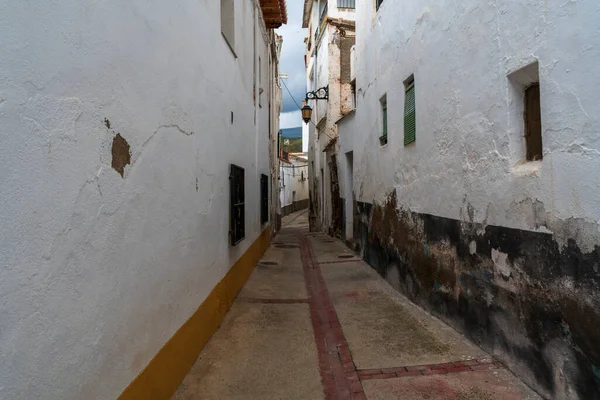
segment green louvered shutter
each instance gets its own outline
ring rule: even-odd
[[[404,146],[416,141],[416,124],[415,101],[415,91],[414,82],[407,86],[405,93],[405,99],[404,122]]]

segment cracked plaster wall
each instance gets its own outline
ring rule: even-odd
[[[392,187],[397,189],[400,206],[414,211],[522,229],[539,229],[535,222],[517,214],[513,203],[540,202],[553,217],[561,219],[580,218],[593,223],[600,221],[600,185],[594,171],[600,171],[600,106],[594,89],[600,81],[595,71],[600,59],[600,32],[596,29],[600,11],[596,2],[590,0],[549,4],[543,1],[498,1],[480,2],[384,2],[376,15],[370,4],[357,4],[357,111],[351,123],[342,122],[342,152],[354,151],[355,188],[358,200],[381,203]],[[538,59],[539,63],[544,160],[524,164],[522,114],[510,106],[515,100],[511,95],[508,74]],[[403,146],[403,83],[413,73],[415,77],[416,93],[417,139],[414,145]],[[379,100],[386,92],[388,105],[388,146],[379,146]],[[470,218],[466,216],[467,205],[474,209]],[[581,244],[587,248],[591,244],[582,239]]]
[[[333,223],[332,217],[333,213],[330,178],[331,174],[329,162],[326,155],[323,151],[330,142],[338,135],[336,122],[341,118],[343,112],[349,112],[348,105],[350,99],[348,95],[349,84],[342,84],[341,79],[340,46],[342,38],[339,28],[330,23],[325,23],[319,38],[315,43],[316,50],[313,50],[307,71],[307,90],[313,90],[325,86],[329,87],[328,101],[321,100],[311,104],[314,110],[313,115],[313,121],[318,127],[311,124],[307,129],[309,140],[308,150],[310,167],[309,172],[312,187],[311,202],[309,217],[311,229],[329,231]],[[337,9],[337,2],[330,0],[328,4],[328,18],[343,18],[350,21],[354,21],[354,11]],[[318,7],[314,6],[311,18],[311,27],[317,27],[320,16],[317,11]],[[308,34],[314,38],[314,28]],[[321,176],[321,168],[323,172],[323,180]],[[354,32],[349,32],[350,37]],[[311,164],[314,163],[314,171]]]
[[[600,378],[594,323],[600,303],[598,266],[595,260],[600,242],[600,186],[597,176],[600,169],[600,104],[597,99],[600,32],[597,28],[600,8],[595,1],[454,1],[426,2],[385,0],[377,14],[369,2],[357,2],[357,106],[355,115],[339,123],[340,153],[353,152],[353,194],[360,203],[356,211],[361,217],[354,233],[369,243],[370,256],[384,277],[389,269],[401,269],[403,291],[453,324],[483,342],[545,396],[556,398],[599,398]],[[526,163],[520,103],[509,75],[537,60],[539,67],[544,160]],[[411,281],[430,258],[437,260],[436,273],[456,272],[463,278],[467,275],[460,268],[465,247],[477,262],[473,287],[464,282],[449,282],[446,288]],[[416,144],[403,145],[404,81],[414,73],[416,92]],[[388,145],[380,147],[379,99],[386,93],[388,108]],[[375,213],[390,206],[390,194],[394,200],[390,218],[395,222],[386,228],[369,219],[371,203]],[[430,221],[441,237],[419,241],[420,224]],[[472,288],[482,284],[499,293],[510,292],[509,296],[482,297]],[[521,254],[527,254],[526,272],[514,271],[514,259]],[[477,323],[498,318],[499,309],[508,320],[495,322],[488,333]],[[388,239],[387,228],[407,234],[414,239]],[[347,214],[353,202],[348,189],[344,193]],[[439,300],[446,289],[455,300]],[[464,310],[475,310],[482,303],[476,318]],[[401,267],[385,264],[395,257]],[[526,313],[509,300],[516,298]],[[508,242],[514,243],[514,248],[500,249]],[[342,162],[343,175],[348,167]]]
[[[0,256],[0,399],[69,399],[116,398],[205,299],[209,292],[260,233],[259,174],[269,174],[269,107],[262,106],[254,123],[253,86],[253,32],[252,1],[236,0],[236,59],[221,36],[218,3],[189,1],[153,3],[72,1],[57,3],[33,2],[3,2],[0,18],[0,127],[2,134],[1,159]],[[229,163],[246,168],[246,239],[234,249],[228,245]],[[124,166],[123,177],[111,167],[111,146],[117,133],[130,145],[130,163]],[[268,58],[265,33],[257,27],[257,50],[263,61],[263,72]],[[262,80],[266,92],[268,80],[266,73]]]

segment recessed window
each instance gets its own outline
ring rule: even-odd
[[[259,107],[262,108],[262,94],[264,90],[262,87],[262,64],[261,57],[258,57],[259,85],[259,90],[258,88],[259,94]]]
[[[404,114],[404,144],[405,146],[416,141],[416,116],[415,93],[415,85],[414,78],[412,75],[405,83],[405,91]]]
[[[245,237],[245,193],[244,176],[245,172],[243,168],[232,164],[230,168],[230,235],[231,245],[234,246],[241,242]]]
[[[260,186],[261,196],[261,223],[263,224],[267,223],[269,219],[268,194],[268,175],[261,174]]]
[[[540,105],[540,88],[539,83],[534,83],[525,89],[525,104],[524,117],[525,127],[526,155],[527,161],[541,160],[543,158],[542,141],[541,116]]]
[[[540,100],[540,90],[539,69],[538,62],[535,61],[527,65],[508,74],[509,84],[509,100],[510,119],[509,124],[511,135],[511,151],[514,162],[542,160],[543,156],[542,127]]]
[[[228,44],[233,52],[235,48],[235,16],[234,6],[235,0],[221,0],[221,31]]]
[[[388,120],[387,99],[387,95],[385,95],[380,99],[381,115],[381,135],[379,139],[382,146],[388,144]]]

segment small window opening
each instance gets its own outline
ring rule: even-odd
[[[261,223],[264,224],[268,222],[269,218],[269,212],[268,201],[269,203],[268,194],[268,175],[261,174],[260,186],[261,196]]]
[[[531,161],[542,160],[543,156],[542,125],[541,117],[539,65],[537,59],[531,63],[509,73],[508,78],[509,85],[510,139],[511,158],[517,164],[523,161]]]
[[[380,145],[382,146],[387,144],[388,142],[388,123],[387,102],[387,95],[384,95],[380,100],[382,124],[382,128],[381,130],[382,134],[379,139],[380,141]]]
[[[540,98],[540,90],[539,83],[534,83],[525,89],[525,102],[524,117],[525,127],[526,155],[527,161],[534,161],[543,159],[542,136],[541,121]]]
[[[245,198],[244,169],[238,166],[231,164],[230,169],[230,235],[231,245],[234,246],[241,242],[245,237]]]
[[[356,86],[356,82],[354,79],[351,83],[352,102],[352,109],[355,110],[356,110],[357,103]]]

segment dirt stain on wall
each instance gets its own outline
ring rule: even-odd
[[[413,212],[399,208],[395,190],[382,203],[359,203],[354,236],[365,260],[385,278],[395,278],[391,284],[411,299],[462,332],[489,352],[493,353],[543,395],[556,398],[571,392],[577,398],[600,398],[600,340],[599,327],[600,248],[597,244],[596,229],[591,229],[585,221],[550,219],[545,212],[538,212],[534,224],[553,227],[552,232],[523,230],[471,222],[473,211],[467,210],[464,221]],[[542,211],[543,204],[529,203]],[[573,236],[585,245],[583,250]]]

